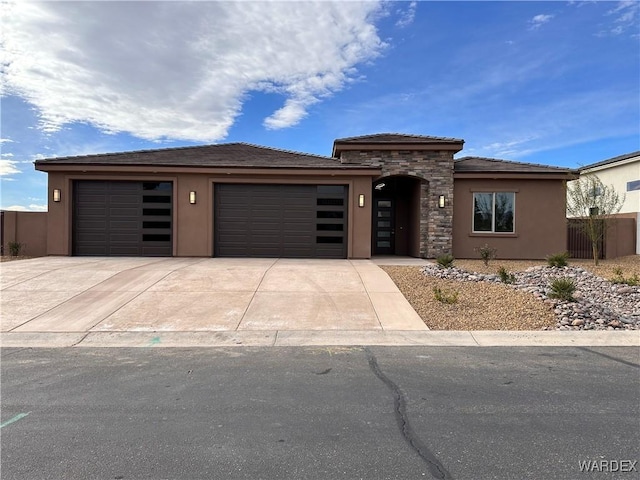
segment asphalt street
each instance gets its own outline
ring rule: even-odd
[[[1,479],[405,479],[543,479],[640,478],[640,352],[638,348],[554,347],[421,347],[117,348],[1,349]]]

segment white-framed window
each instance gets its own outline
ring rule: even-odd
[[[472,231],[475,233],[515,233],[515,192],[473,192],[473,222]]]
[[[626,187],[627,192],[635,191],[639,191],[640,189],[640,180],[635,180],[633,181],[627,182],[627,189]]]

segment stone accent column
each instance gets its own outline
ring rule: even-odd
[[[422,180],[420,191],[420,254],[422,258],[434,258],[440,255],[452,252],[453,192],[453,152],[446,150],[425,150],[415,151],[401,150],[402,146],[398,145],[398,150],[387,151],[383,150],[373,150],[343,151],[340,158],[342,163],[364,165],[381,168],[384,176],[400,175],[418,178]],[[440,195],[446,195],[446,205],[443,209],[438,207],[438,200]]]

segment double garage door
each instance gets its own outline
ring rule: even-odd
[[[247,184],[216,184],[214,199],[214,256],[246,257],[347,258],[347,185],[269,185]],[[78,255],[153,256],[171,256],[173,242],[173,186],[170,182],[92,181],[76,181],[74,187],[73,222],[73,254]],[[207,235],[204,228],[191,235]]]

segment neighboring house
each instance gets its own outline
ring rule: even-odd
[[[593,174],[597,176],[605,186],[611,186],[618,192],[621,197],[625,195],[625,200],[621,210],[616,217],[621,218],[631,218],[635,220],[635,253],[640,255],[640,151],[636,151],[628,154],[622,155],[579,168],[580,175]]]
[[[223,256],[353,258],[369,258],[373,255],[407,255],[431,259],[447,252],[459,258],[478,258],[476,248],[486,243],[498,249],[499,258],[535,259],[566,250],[565,182],[578,176],[574,170],[491,159],[466,157],[455,161],[453,156],[463,148],[463,139],[395,134],[378,134],[335,140],[331,158],[241,143],[236,143],[36,160],[34,168],[48,173],[47,254],[58,255]]]

